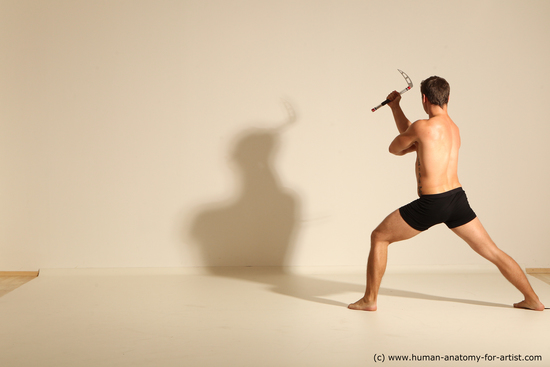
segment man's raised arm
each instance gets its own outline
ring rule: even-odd
[[[401,133],[405,132],[411,124],[410,120],[406,117],[399,104],[401,97],[398,91],[394,91],[388,95],[387,99],[391,100],[388,105],[391,109],[395,120],[398,131]]]

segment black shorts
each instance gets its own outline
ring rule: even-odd
[[[400,208],[399,210],[402,217],[406,223],[416,230],[423,231],[437,224],[444,223],[450,228],[454,228],[465,224],[476,218],[476,214],[470,207],[466,194],[463,189],[460,187],[443,193],[430,195],[423,195],[418,199]]]

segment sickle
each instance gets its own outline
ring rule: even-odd
[[[407,74],[401,70],[399,69],[397,69],[402,75],[405,79],[408,85],[407,87],[400,92],[400,94],[402,94],[406,92],[412,88],[413,86],[413,84],[411,80]],[[381,107],[385,105],[391,101],[388,99],[387,99],[379,105],[373,108],[371,111],[374,112]]]

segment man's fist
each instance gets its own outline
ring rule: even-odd
[[[401,99],[401,96],[399,92],[395,91],[392,91],[387,97],[387,99],[391,102],[388,102],[388,106],[391,107],[398,106]]]

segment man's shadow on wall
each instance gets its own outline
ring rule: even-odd
[[[205,205],[199,208],[193,218],[188,233],[193,241],[197,245],[210,274],[218,276],[235,278],[265,284],[274,292],[298,298],[333,304],[331,300],[323,300],[320,296],[352,289],[357,291],[360,287],[344,283],[324,281],[301,275],[291,274],[285,270],[288,265],[293,252],[300,225],[300,202],[298,194],[284,184],[276,170],[276,157],[285,131],[291,128],[297,123],[296,115],[290,103],[285,103],[288,117],[275,128],[250,128],[238,134],[229,152],[232,164],[238,177],[238,188],[234,197]],[[260,269],[245,269],[241,267],[263,267]]]
[[[237,176],[237,192],[234,197],[216,203],[208,204],[200,208],[191,224],[190,233],[192,238],[198,245],[204,261],[211,272],[216,272],[220,266],[260,266],[281,267],[285,265],[294,245],[298,227],[299,199],[297,194],[283,184],[275,168],[276,157],[283,132],[295,124],[296,118],[292,109],[288,106],[288,118],[273,129],[250,128],[238,134],[229,153],[231,163]]]
[[[238,135],[229,153],[238,176],[238,190],[235,197],[202,206],[197,211],[186,234],[190,236],[199,249],[209,273],[216,276],[233,278],[265,284],[273,292],[305,300],[338,306],[345,306],[348,304],[325,298],[332,295],[346,293],[356,293],[361,294],[364,290],[364,285],[321,279],[310,276],[288,273],[285,269],[293,252],[300,224],[300,197],[291,189],[285,186],[275,168],[276,156],[284,131],[296,123],[296,115],[290,105],[286,104],[288,118],[276,128],[271,129],[249,128]],[[381,288],[379,294],[399,297],[467,303],[490,306],[503,306],[488,303],[440,297],[419,293]],[[263,267],[260,269],[245,269],[241,267]]]

